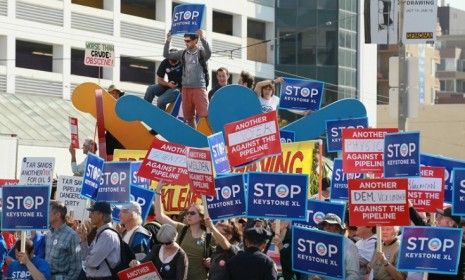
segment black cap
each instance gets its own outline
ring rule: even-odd
[[[461,218],[460,216],[456,216],[452,215],[452,207],[448,207],[443,210],[439,209],[436,210],[436,212],[445,217],[449,217],[450,218],[459,225],[461,224]]]
[[[101,201],[97,202],[96,202],[89,208],[86,209],[91,212],[97,211],[104,214],[111,214],[112,212],[112,210],[110,204],[106,202]]]

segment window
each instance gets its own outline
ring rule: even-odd
[[[51,45],[44,44],[26,41],[16,40],[16,67],[40,70],[43,71],[53,72],[53,46]]]
[[[265,37],[266,31],[266,23],[248,19],[247,24],[247,36],[248,38],[252,38],[260,40],[264,40],[267,38]]]
[[[120,80],[130,82],[142,84],[153,84],[155,77],[155,62],[153,61],[138,59],[130,57],[121,56],[120,75]]]
[[[102,9],[104,8],[104,0],[71,0],[71,3],[81,5],[95,8]]]
[[[155,0],[121,0],[121,13],[140,17],[155,20],[156,11],[156,7]]]
[[[279,64],[296,64],[296,35],[293,31],[287,32],[281,31],[279,34],[279,52],[278,50],[279,56]]]
[[[84,76],[96,78],[103,77],[103,69],[102,67],[90,66],[85,65],[84,62],[85,51],[83,50],[75,49],[71,49],[71,74],[74,75]],[[100,70],[100,74],[99,76],[99,72]]]
[[[221,13],[222,12],[213,11],[213,32],[220,33],[228,35],[233,35],[233,16],[229,14]]]
[[[298,33],[297,35],[298,59],[298,63],[300,64],[313,65],[316,63],[316,36],[314,32],[312,31],[305,31],[307,32]]]

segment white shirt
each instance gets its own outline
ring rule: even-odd
[[[134,232],[137,228],[137,226],[136,226],[130,230],[126,231],[125,236],[124,234],[123,241],[128,244],[129,244],[129,242]]]
[[[275,95],[273,95],[269,100],[265,99],[260,96],[259,95],[259,100],[262,108],[262,112],[264,113],[276,110],[279,104],[280,98]]]

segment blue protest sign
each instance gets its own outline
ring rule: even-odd
[[[295,133],[293,131],[281,130],[280,131],[280,135],[281,143],[290,143],[295,142]]]
[[[216,196],[207,196],[206,200],[208,212],[210,217],[213,221],[232,218],[234,217],[245,216],[246,209],[244,179],[244,174],[239,174],[235,175],[222,176],[215,179],[215,184]]]
[[[228,158],[227,159],[226,147],[224,139],[222,132],[218,132],[207,137],[208,144],[210,149],[213,163],[215,170],[216,174],[228,172],[231,170]]]
[[[416,177],[420,176],[420,132],[404,132],[402,133],[389,133],[384,136],[384,178],[401,177]]]
[[[342,167],[342,159],[334,159],[333,164],[333,169],[331,182],[331,186],[330,197],[332,201],[334,199],[339,200],[348,200],[348,179],[358,179],[363,178],[363,174],[357,173],[344,173]]]
[[[171,35],[177,34],[194,33],[198,30],[202,28],[204,13],[205,5],[201,4],[182,4],[175,7],[173,12],[171,30]]]
[[[308,208],[306,221],[299,221],[293,222],[293,226],[308,228],[317,228],[318,224],[323,220],[326,214],[331,213],[337,215],[343,222],[345,218],[345,204],[341,203],[337,203],[324,201],[314,200],[313,199],[308,201]]]
[[[302,174],[286,174],[249,172],[248,177],[247,205],[246,209],[248,217],[257,218],[272,218],[281,219],[306,220],[307,200],[308,175]]]
[[[344,242],[346,242],[343,235],[336,234],[322,231],[297,227],[292,227],[292,270],[311,275],[319,275],[336,279],[344,279]]]
[[[131,175],[130,172],[130,162],[105,162],[103,169],[102,176],[99,187],[96,199],[98,201],[105,201],[111,203],[125,203],[129,201],[130,187],[130,183],[129,185]]]
[[[47,230],[49,226],[48,220],[49,206],[49,197],[50,187],[46,185],[33,187],[21,185],[17,185],[13,186],[2,186],[3,200],[2,223],[2,230],[9,230],[13,231],[22,230]]]
[[[327,148],[327,152],[333,152],[342,151],[342,129],[349,128],[368,128],[368,118],[364,117],[364,118],[338,119],[340,120],[326,120]]]
[[[465,168],[454,168],[452,172],[453,190],[453,198],[452,211],[454,215],[465,215]]]
[[[112,205],[112,220],[116,222],[120,222],[119,213],[120,215],[120,208],[118,206],[114,205]]]
[[[103,159],[93,154],[88,153],[86,160],[84,175],[81,187],[81,196],[87,198],[94,200],[96,198],[101,177],[104,163]]]
[[[430,272],[445,274],[457,274],[461,248],[463,230],[455,228],[429,227],[416,227],[403,227],[403,231],[398,258],[397,269],[400,271],[407,271]]]
[[[281,84],[280,95],[280,103],[279,107],[282,109],[286,109],[301,110],[307,111],[309,110],[316,111],[320,109],[323,94],[324,86],[324,82],[310,80],[306,80],[289,78],[284,78],[284,82]]]
[[[451,174],[454,168],[465,168],[465,161],[462,161],[450,158],[443,157],[429,154],[421,153],[420,156],[420,161],[421,165],[440,167],[445,167],[445,176],[444,180],[445,184],[444,193],[444,203],[452,203],[452,189],[453,183]]]
[[[145,221],[149,213],[150,209],[152,205],[152,202],[155,196],[155,192],[152,190],[137,186],[133,185],[131,185],[130,190],[130,200],[133,201],[137,202],[141,207],[142,213],[142,219]]]
[[[132,186],[137,186],[142,187],[147,189],[150,188],[151,180],[141,177],[137,176],[137,173],[142,163],[141,161],[137,161],[135,162],[131,162],[130,165],[130,172],[131,176],[130,183]]]

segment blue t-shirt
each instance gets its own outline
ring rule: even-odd
[[[1,234],[0,235],[0,267],[3,267],[6,256],[8,251],[7,246]]]
[[[28,269],[25,265],[19,263],[19,261],[13,261],[9,266],[7,271],[7,275],[8,279],[17,280],[33,280],[33,279]],[[43,259],[34,256],[32,259],[32,262],[37,269],[43,274],[46,279],[51,279],[51,273],[49,264]]]

